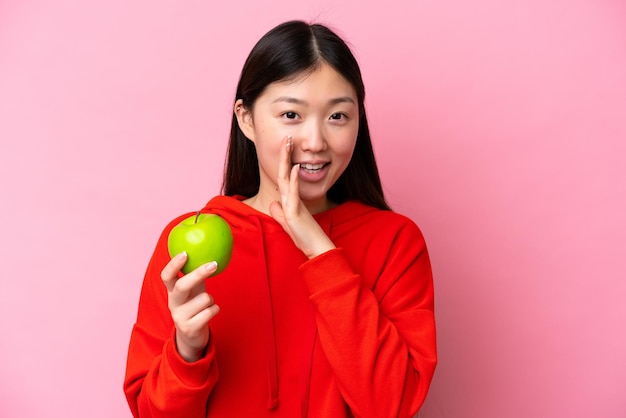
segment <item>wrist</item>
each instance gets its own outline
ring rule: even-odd
[[[200,348],[194,347],[191,345],[183,343],[181,339],[176,334],[175,346],[178,353],[182,359],[189,363],[195,362],[203,358],[206,354],[208,345],[208,341],[204,346]]]
[[[326,239],[314,248],[312,250],[305,252],[305,254],[309,260],[336,248],[335,246],[330,239]]]

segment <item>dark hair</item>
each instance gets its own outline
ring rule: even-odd
[[[390,209],[385,200],[372,147],[364,105],[365,90],[358,64],[350,49],[343,40],[327,27],[319,24],[308,24],[302,21],[290,21],[277,26],[264,35],[253,48],[244,65],[237,88],[235,101],[241,99],[245,108],[252,110],[255,102],[269,84],[294,78],[304,73],[313,71],[325,63],[332,67],[351,83],[356,91],[360,115],[356,144],[351,160],[345,170],[328,192],[327,197],[335,203],[342,203],[348,200],[356,200],[368,205],[382,209]],[[250,198],[258,192],[260,181],[258,162],[254,143],[248,140],[240,129],[235,114],[233,116],[222,189],[226,196],[241,195]]]

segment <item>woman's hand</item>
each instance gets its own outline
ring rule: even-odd
[[[269,209],[271,216],[280,224],[292,239],[296,245],[309,259],[335,248],[332,242],[312,216],[300,198],[298,178],[299,165],[291,165],[291,155],[293,148],[291,137],[286,137],[280,152],[277,184],[280,195],[280,201],[271,202]]]
[[[161,272],[161,277],[167,289],[168,295],[168,305],[176,330],[176,346],[179,353],[186,361],[191,362],[199,360],[203,355],[209,339],[209,331],[208,322],[219,313],[219,306],[215,304],[213,298],[206,291],[205,279],[212,275],[217,270],[217,264],[213,262],[199,267],[185,276],[178,278],[178,274],[187,259],[187,254],[183,252],[172,259]]]

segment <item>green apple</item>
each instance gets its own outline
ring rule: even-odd
[[[171,257],[185,251],[189,257],[182,269],[183,274],[187,274],[202,265],[213,261],[217,262],[218,267],[215,275],[222,272],[230,262],[233,246],[233,234],[228,224],[221,216],[214,214],[206,214],[198,212],[198,213],[183,220],[172,229],[168,237],[168,250]]]

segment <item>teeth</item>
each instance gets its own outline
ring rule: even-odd
[[[300,167],[309,170],[318,170],[322,168],[323,168],[324,164],[323,163],[317,164],[311,164],[305,163],[307,164],[300,164]]]

